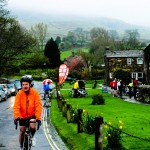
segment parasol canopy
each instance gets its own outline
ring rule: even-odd
[[[51,84],[54,82],[50,79],[45,79],[45,81],[44,79],[42,83],[44,84],[44,85],[48,83]]]

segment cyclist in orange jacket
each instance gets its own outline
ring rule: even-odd
[[[36,130],[36,122],[38,122],[38,125],[41,125],[41,119],[42,109],[42,105],[39,93],[35,90],[36,89],[31,88],[31,81],[29,77],[25,76],[23,76],[20,81],[21,83],[22,88],[17,94],[15,100],[13,110],[14,108],[14,122],[16,125],[18,120],[19,122],[20,127],[19,140],[20,146],[20,150],[22,150],[23,144],[23,136],[25,132],[25,124],[27,120],[30,120],[32,123],[30,123],[31,133],[33,138],[32,139],[32,146],[35,146],[35,140],[34,135]],[[35,123],[33,123],[34,121]]]

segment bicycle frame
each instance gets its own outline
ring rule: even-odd
[[[45,93],[45,98],[47,98],[51,99],[52,97],[53,91],[55,90],[50,90]]]
[[[37,123],[33,121],[28,121],[30,120],[26,121],[26,127],[25,125],[26,129],[23,137],[23,150],[31,150],[32,142],[31,138],[32,138],[31,132],[30,129],[30,123]],[[16,130],[17,130],[18,124],[17,122],[16,126]],[[38,123],[37,130],[39,130],[39,126],[40,127]]]
[[[79,98],[80,97],[84,97],[88,96],[88,92],[87,94],[86,90],[82,89],[78,89],[78,94],[77,92]],[[74,89],[72,89],[69,93],[70,98],[71,97],[74,97]]]
[[[31,139],[32,137],[30,129],[30,123],[36,123],[34,122],[27,121],[26,124],[26,130],[24,134],[23,141],[23,150],[31,150],[32,143]]]
[[[83,97],[87,96],[87,92],[83,89],[78,89],[78,95],[79,97]]]

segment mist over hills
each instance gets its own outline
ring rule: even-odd
[[[114,18],[96,17],[87,17],[72,15],[48,14],[38,13],[32,12],[28,12],[16,10],[11,10],[11,15],[17,19],[21,24],[23,26],[28,29],[32,26],[38,23],[40,23],[42,22],[48,25],[48,36],[53,37],[57,36],[58,35],[62,37],[63,36],[64,36],[70,31],[74,30],[79,27],[84,29],[88,31],[94,27],[102,27],[108,30],[116,30],[119,34],[119,35],[123,34],[124,31],[127,30],[137,29],[140,34],[140,39],[148,41],[150,40],[150,27],[147,27],[129,24],[121,20],[113,19]]]

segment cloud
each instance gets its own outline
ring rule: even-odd
[[[50,14],[50,13],[65,14],[70,14],[88,16],[100,16],[118,19],[122,20],[129,23],[150,26],[149,13],[149,0],[9,0],[8,3],[9,8],[24,10]]]

